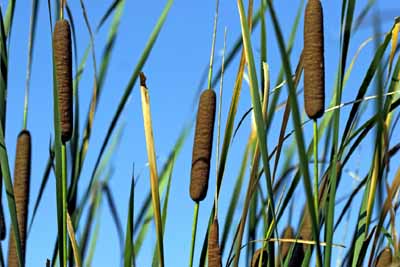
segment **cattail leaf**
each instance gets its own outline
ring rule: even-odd
[[[266,127],[262,113],[260,100],[259,95],[258,84],[255,67],[254,59],[250,37],[249,28],[247,24],[242,1],[238,0],[237,3],[240,17],[244,49],[248,66],[248,70],[250,78],[250,89],[253,108],[255,117],[258,141],[258,145],[260,150],[263,163],[264,174],[266,179],[267,185],[268,197],[273,217],[272,229],[276,229],[276,224],[275,207],[274,203],[271,177],[269,165],[268,154],[268,150],[266,140],[266,133],[265,131]],[[234,260],[234,267],[238,267],[240,255],[241,238],[239,238],[236,249],[236,256]],[[270,231],[266,236],[267,239],[271,233]]]
[[[172,180],[172,173],[175,160],[173,159],[168,167],[167,173],[168,172],[169,173],[168,178],[168,183],[167,183],[165,195],[164,200],[162,211],[162,215],[163,235],[165,234],[165,228],[167,217],[168,204],[169,202],[170,191]],[[153,256],[152,266],[155,267],[159,266],[159,260],[157,256],[156,249],[155,247],[154,251]]]
[[[14,12],[15,8],[16,0],[10,0],[8,3],[4,20],[4,26],[6,39],[8,38],[11,33],[12,26],[13,22]]]
[[[374,238],[372,245],[369,261],[369,265],[373,264],[372,263],[372,257],[378,244],[379,238],[381,233],[380,229],[382,228],[384,221],[388,213],[392,208],[393,210],[393,206],[392,202],[394,197],[397,193],[399,189],[400,185],[400,168],[399,168],[396,173],[391,186],[388,190],[388,194],[386,199],[383,205],[384,206],[380,208],[380,213],[378,222],[376,226],[377,231],[375,231]]]
[[[128,267],[135,266],[134,256],[135,258],[133,239],[134,227],[134,207],[135,187],[135,183],[134,170],[133,172],[131,182],[131,186],[129,200],[128,213],[126,227],[125,243],[124,254],[124,267]]]
[[[225,218],[225,223],[223,229],[220,246],[221,248],[221,254],[223,254],[228,238],[232,224],[233,219],[238,203],[247,166],[248,161],[251,155],[249,151],[253,151],[255,138],[254,140],[255,133],[249,137],[242,160],[240,169],[235,184],[233,192],[231,196]]]
[[[368,177],[367,186],[368,190],[365,191],[357,221],[357,229],[365,229],[359,233],[355,239],[354,251],[352,263],[353,267],[357,266],[357,262],[360,257],[364,256],[360,255],[362,246],[366,237],[369,224],[369,216],[371,216],[371,206],[372,200],[369,194],[372,185],[373,189],[376,179],[371,180],[372,177]],[[359,99],[364,96],[365,92],[368,87],[369,82],[371,81],[376,70],[383,56],[383,54],[387,47],[391,38],[391,34],[387,34],[385,39],[377,51],[371,65],[368,70],[369,75],[367,79],[364,80],[357,97]],[[351,122],[359,108],[360,103],[355,103],[351,111],[349,118],[347,122],[344,137],[349,129]]]
[[[121,250],[123,250],[123,235],[122,224],[120,218],[118,214],[117,207],[115,203],[115,199],[108,185],[108,183],[103,183],[102,185],[102,189],[104,193],[107,203],[109,207],[114,224],[116,228],[118,237],[120,244]]]
[[[156,156],[154,143],[154,139],[151,115],[150,108],[150,101],[147,87],[146,86],[146,78],[143,73],[140,73],[140,80],[141,98],[143,117],[145,133],[146,144],[146,148],[148,156],[149,165],[150,171],[150,183],[152,199],[152,203],[154,214],[154,218],[156,229],[158,255],[160,259],[160,266],[163,267],[164,265],[164,255],[162,221],[161,217],[160,200],[159,188],[158,171],[156,161]]]
[[[146,197],[134,223],[135,226],[133,230],[134,234],[138,231],[137,237],[134,243],[134,250],[136,256],[139,252],[148,230],[150,220],[153,216],[153,210],[151,206],[151,191],[146,196]],[[163,193],[167,184],[167,179],[170,175],[169,170],[171,170],[170,166],[174,164],[177,157],[180,153],[183,146],[190,132],[191,124],[182,130],[168,157],[168,158],[162,169],[160,173],[159,186],[159,192]]]
[[[153,30],[141,56],[132,74],[126,87],[125,88],[124,93],[113,116],[113,118],[107,130],[106,136],[102,142],[101,148],[96,160],[92,173],[92,177],[96,171],[100,162],[102,156],[118,121],[128,99],[132,91],[134,85],[152,49],[164,23],[171,7],[173,3],[173,0],[168,0]],[[91,179],[89,186],[92,182]]]
[[[42,199],[43,193],[47,185],[48,179],[49,179],[53,164],[54,157],[51,152],[45,168],[41,181],[38,194],[34,203],[34,207],[33,210],[28,229],[28,237],[32,227],[33,223],[36,217],[37,211],[39,206]]]
[[[391,71],[395,52],[396,52],[398,40],[398,36],[400,29],[400,21],[396,21],[394,26],[392,30],[391,46],[391,50],[389,58],[389,76]]]
[[[69,213],[67,211],[67,225],[68,233],[72,246],[72,250],[76,266],[77,267],[81,267],[82,265],[80,257],[80,253],[78,245],[76,240],[75,233]]]

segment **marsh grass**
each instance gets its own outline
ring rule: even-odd
[[[99,104],[109,73],[117,35],[123,37],[119,26],[125,7],[125,0],[110,1],[96,26],[90,25],[90,11],[81,0],[78,11],[66,1],[47,1],[50,36],[59,36],[59,24],[69,29],[61,30],[65,46],[54,40],[54,49],[48,61],[53,63],[53,132],[49,146],[40,148],[49,153],[36,194],[31,195],[32,212],[30,219],[26,217],[29,191],[28,150],[17,149],[13,185],[5,140],[8,81],[8,68],[9,38],[13,24],[15,1],[9,0],[6,11],[0,9],[0,51],[1,59],[0,94],[0,148],[1,182],[5,189],[11,230],[8,239],[10,252],[7,266],[30,266],[29,259],[25,260],[25,251],[36,245],[34,239],[26,241],[40,213],[44,194],[54,173],[56,183],[57,231],[52,254],[45,266],[92,266],[99,240],[102,208],[107,205],[121,251],[119,257],[124,267],[143,266],[137,255],[146,255],[152,266],[165,266],[172,248],[163,243],[173,236],[168,227],[168,221],[176,219],[169,215],[175,186],[187,193],[180,178],[190,181],[189,174],[177,174],[174,170],[195,124],[193,161],[182,162],[193,167],[190,196],[195,203],[193,233],[181,233],[184,239],[174,238],[175,245],[191,249],[188,262],[184,257],[175,259],[174,265],[217,266],[287,267],[293,266],[384,266],[399,264],[398,221],[400,170],[394,160],[400,151],[396,131],[399,119],[400,61],[398,40],[400,28],[400,19],[391,19],[391,26],[360,43],[353,38],[372,9],[374,0],[362,7],[354,0],[341,0],[341,17],[337,19],[340,34],[338,45],[339,52],[334,73],[324,73],[323,26],[319,0],[300,0],[290,29],[281,24],[282,14],[276,12],[277,3],[268,0],[248,1],[246,10],[243,0],[236,0],[239,31],[228,30],[238,37],[230,44],[224,35],[224,53],[222,65],[213,73],[219,1],[216,10],[206,92],[200,95],[197,124],[193,118],[184,124],[164,163],[158,160],[154,137],[163,138],[162,129],[153,126],[152,117],[173,120],[150,112],[150,95],[157,95],[158,89],[148,90],[142,71],[163,28],[174,0],[167,0],[115,107],[109,107],[112,116],[100,140],[98,149],[89,146],[96,130],[94,122],[102,110]],[[144,188],[138,188],[138,174],[133,170],[130,179],[118,179],[120,185],[128,187],[126,218],[121,218],[119,203],[109,181],[120,162],[114,162],[113,157],[123,137],[122,114],[135,87],[140,91],[147,157],[142,155],[148,163],[149,177]],[[33,0],[30,21],[22,128],[17,148],[28,130],[29,101],[32,60],[36,39],[39,1]],[[91,95],[87,106],[81,107],[80,84],[89,60],[93,62]],[[82,12],[89,42],[85,45],[77,36],[77,11]],[[372,153],[363,157],[362,168],[355,174],[354,157],[367,142]],[[302,21],[312,24],[305,27],[304,49],[294,45]],[[359,178],[354,187],[343,194],[341,190],[349,173]],[[206,205],[199,217],[199,202],[212,195],[214,199],[212,207]],[[222,82],[225,74],[235,76],[232,89]],[[272,66],[267,56],[271,53],[279,55],[279,66]],[[249,95],[252,106],[242,113],[241,105],[245,105],[243,94]],[[370,59],[362,51],[373,41],[375,45]],[[344,243],[337,243],[343,225],[348,225]],[[349,100],[344,92],[350,80],[354,98]],[[108,31],[104,44],[97,41],[96,33]],[[247,136],[243,134],[250,114],[254,118]],[[355,79],[354,69],[361,57],[364,62]],[[317,5],[316,17],[310,16],[309,3]],[[277,49],[269,52],[271,36],[276,39]],[[81,171],[86,167],[91,174],[85,180]],[[0,247],[0,266],[5,266],[3,251]],[[207,194],[208,183],[215,185],[214,192]],[[145,191],[143,199],[136,197],[136,190]],[[334,256],[339,248],[344,257],[336,260]],[[148,252],[144,243],[152,241],[152,251]],[[227,97],[229,107],[227,114],[222,107]],[[98,58],[95,47],[103,47],[103,53]],[[304,92],[298,87],[304,75]],[[210,88],[216,88],[220,81],[219,96]],[[86,49],[82,55],[76,50],[83,45]],[[94,153],[94,161],[87,160],[88,153]],[[214,130],[216,109],[219,123]],[[296,213],[293,206],[302,207],[302,212]],[[306,46],[311,43],[317,46],[315,51]],[[326,84],[325,76],[330,78],[334,84]],[[230,155],[238,152],[237,163]],[[215,153],[215,174],[211,172]],[[149,73],[150,81],[159,78]],[[5,226],[4,218],[0,215],[0,224]],[[204,235],[195,233],[205,227]],[[295,71],[291,63],[293,59],[297,63]],[[330,94],[326,94],[324,88],[332,88]],[[28,179],[19,181],[20,174]],[[87,109],[83,119],[81,109]],[[203,165],[197,169],[199,158]],[[310,119],[304,119],[304,110]],[[156,231],[151,232],[153,221]],[[267,32],[269,23],[273,31]],[[252,34],[256,28],[260,35]],[[238,171],[231,176],[231,169]],[[304,95],[305,105],[300,100]]]

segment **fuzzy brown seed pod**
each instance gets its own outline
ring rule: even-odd
[[[73,106],[72,89],[73,91],[72,82],[72,59],[71,36],[71,32],[69,22],[66,20],[58,20],[56,23],[53,35],[54,62],[55,64],[56,78],[58,89],[58,98],[61,129],[61,138],[63,143],[69,141],[72,135],[73,123]]]
[[[267,267],[268,263],[268,254],[266,250],[264,249],[257,249],[253,255],[251,262],[251,267],[257,267],[261,266],[259,265],[261,258],[261,253],[262,255],[262,260],[261,267]]]
[[[280,253],[283,259],[285,259],[289,251],[291,244],[292,243],[286,242],[282,242],[280,248]],[[292,227],[291,226],[287,226],[284,230],[283,234],[283,238],[288,239],[293,239],[294,237],[294,231]]]
[[[211,267],[220,267],[222,266],[221,261],[221,253],[219,245],[219,227],[218,220],[214,219],[213,223],[211,225],[209,230],[208,245],[208,266]]]
[[[190,182],[190,195],[193,200],[197,202],[201,201],[206,197],[208,186],[212,148],[214,126],[216,105],[216,94],[211,88],[210,90],[206,90],[202,93],[200,98],[197,116],[193,149],[192,156],[191,181]]]
[[[391,265],[393,258],[392,252],[390,248],[386,248],[380,252],[376,259],[374,267],[388,267]]]
[[[289,261],[289,267],[301,266],[301,264],[304,258],[304,249],[302,245],[303,244],[297,243],[294,246],[293,251],[291,255],[291,257]],[[281,245],[281,249],[280,253],[282,257],[283,261],[285,261],[288,255],[290,248],[293,244],[288,242],[283,242]],[[290,239],[294,239],[295,237],[294,231],[292,227],[288,226],[289,227],[286,227],[283,234],[283,238]]]
[[[309,0],[306,7],[304,22],[304,100],[305,110],[309,118],[314,119],[320,118],[324,114],[325,91],[324,56],[324,44],[323,21],[323,12],[320,0]]]
[[[303,221],[300,228],[300,238],[304,240],[312,240],[313,236],[312,231],[312,223],[311,216],[308,209],[308,206],[306,205],[303,210],[304,214],[303,217]]]
[[[31,162],[31,136],[28,130],[22,130],[18,137],[16,149],[16,154],[14,174],[14,184],[13,186],[16,205],[18,225],[21,242],[22,257],[25,257],[26,238],[26,234],[28,210],[30,180]],[[14,230],[11,226],[11,231],[9,240],[8,261],[8,267],[18,267],[18,261],[14,235]]]

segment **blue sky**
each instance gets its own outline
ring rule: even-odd
[[[150,94],[155,143],[160,167],[168,155],[184,124],[192,118],[194,109],[193,103],[202,74],[209,61],[215,1],[208,0],[204,1],[175,0],[161,33],[143,70],[146,74]],[[106,131],[126,85],[160,13],[166,1],[133,1],[127,0],[118,35],[93,128],[93,134],[82,175],[82,187],[87,183]],[[40,1],[38,25],[33,62],[28,123],[33,143],[30,215],[32,211],[48,155],[49,140],[53,134],[51,38],[47,9],[47,1]],[[112,161],[115,171],[110,183],[123,224],[126,220],[130,181],[133,162],[137,173],[142,171],[136,189],[136,207],[140,207],[141,202],[149,187],[148,170],[144,167],[147,163],[139,87],[136,83],[118,125],[124,125],[122,141]],[[193,133],[191,133],[174,168],[165,238],[165,254],[167,266],[185,266],[188,262],[193,203],[189,197],[189,179]],[[17,1],[9,53],[9,83],[6,140],[11,168],[14,164],[16,137],[22,126],[23,99],[25,80],[29,23],[31,4]],[[46,259],[51,257],[56,231],[55,182],[52,175],[28,240],[27,257],[27,266],[43,266]],[[326,71],[327,107],[334,83],[339,47],[340,1],[323,1],[325,20]],[[112,266],[119,263],[119,245],[108,207],[104,204],[101,210],[101,227],[93,266]],[[232,145],[220,198],[221,224],[229,201],[233,183],[239,168],[239,161],[249,133],[250,120],[246,119]],[[240,35],[240,24],[236,1],[221,0],[216,47],[215,65],[220,66],[223,43],[223,30],[227,27],[227,46],[229,51],[235,41]],[[353,99],[371,58],[374,45],[372,41],[360,55],[345,91],[344,101]],[[275,6],[285,37],[288,37],[300,0],[275,1]],[[81,59],[89,40],[79,1],[69,1],[74,17],[78,44],[78,58]],[[93,65],[90,57],[80,85],[81,122],[84,122],[93,86]],[[400,6],[395,0],[378,0],[372,14],[380,11],[383,19],[381,29],[384,33],[390,29],[394,18],[400,12]],[[206,230],[205,225],[212,203],[215,179],[215,159],[213,156],[209,191],[207,199],[201,204],[198,231],[199,245]],[[268,17],[268,59],[273,85],[280,67],[280,59],[271,22]],[[237,68],[237,58],[225,73],[222,119],[222,134],[224,128]],[[369,15],[352,40],[349,54],[351,58],[361,43],[373,34],[373,16]],[[92,28],[97,23],[111,1],[85,1]],[[155,242],[154,226],[150,225],[150,233],[138,258],[138,266],[150,266],[152,252]],[[99,65],[110,23],[110,19],[95,37],[96,58]],[[239,118],[251,105],[248,85],[244,84],[238,112]],[[302,47],[302,21],[297,35],[291,62],[294,70]],[[362,165],[363,153],[370,153],[370,144],[364,143],[354,158],[363,174],[368,166]],[[278,110],[269,139],[270,146],[276,143],[282,112]],[[259,54],[259,28],[254,31],[253,42],[256,58]],[[355,183],[347,174],[342,184],[347,188]],[[356,15],[368,1],[357,1]],[[294,204],[298,214],[304,202]],[[200,246],[196,246],[195,263],[199,257]],[[1,7],[4,11],[8,1],[0,0]],[[310,141],[310,129],[305,129],[306,137]],[[234,225],[238,220],[241,210],[237,210]],[[297,195],[303,200],[301,191]],[[372,88],[366,95],[373,94]],[[243,204],[244,194],[239,204]],[[6,208],[5,198],[2,205]],[[345,195],[339,192],[338,197]],[[302,95],[298,102],[302,103]],[[292,224],[297,225],[297,219]]]

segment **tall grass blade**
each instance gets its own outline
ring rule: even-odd
[[[115,200],[109,187],[108,183],[103,183],[102,185],[102,189],[104,194],[111,213],[112,218],[114,222],[116,228],[121,250],[123,250],[123,239],[124,241],[123,235],[122,224],[120,218],[118,214],[117,207]]]
[[[69,214],[67,211],[67,224],[68,234],[72,245],[72,249],[76,267],[81,267],[82,265],[80,256],[80,252],[78,246],[75,235],[74,227],[73,227],[71,219]]]
[[[239,0],[237,2],[239,11],[242,33],[244,49],[248,66],[248,71],[250,79],[250,89],[254,115],[255,116],[256,128],[258,140],[258,144],[260,151],[263,164],[264,173],[267,184],[268,198],[270,205],[270,210],[272,213],[272,220],[271,229],[276,229],[276,224],[275,207],[273,193],[272,183],[269,164],[267,143],[266,136],[266,127],[260,101],[257,77],[254,59],[250,37],[249,27],[246,23],[246,19],[244,11],[243,2]],[[236,254],[234,262],[234,267],[238,267],[240,255],[241,238],[238,238],[239,242],[237,243]],[[266,236],[267,240],[271,233],[270,231]]]
[[[169,202],[170,191],[172,179],[172,173],[175,160],[173,155],[173,159],[168,167],[167,173],[168,177],[168,181],[166,189],[162,211],[162,222],[163,236],[165,233],[165,228],[167,217],[168,202]],[[153,255],[153,261],[152,266],[155,267],[159,266],[159,259],[158,259],[156,251],[157,251],[155,247]]]
[[[116,110],[112,120],[107,130],[106,136],[102,142],[101,148],[92,172],[92,176],[96,171],[99,165],[102,156],[118,121],[121,114],[129,97],[135,83],[139,75],[139,73],[142,69],[154,45],[160,31],[165,21],[171,7],[173,3],[173,0],[168,0],[168,1],[162,12],[153,30],[142,54],[132,74],[126,87],[125,88],[124,93]],[[89,185],[89,188],[93,181],[92,177]]]
[[[151,191],[146,196],[140,209],[136,219],[134,223],[135,226],[133,230],[135,235],[138,230],[137,238],[134,243],[134,252],[136,256],[139,252],[148,230],[150,220],[153,216],[153,210],[151,206]],[[189,135],[192,124],[188,125],[181,132],[174,146],[169,155],[167,160],[162,169],[160,173],[159,186],[159,191],[162,192],[164,191],[167,183],[167,179],[169,175],[168,171],[171,164],[174,164],[177,157],[180,153],[184,143]],[[136,227],[140,225],[142,227]]]
[[[134,223],[134,207],[135,187],[135,183],[134,170],[133,170],[129,200],[128,214],[127,218],[126,229],[125,239],[124,258],[124,267],[129,267],[134,266],[134,245],[133,241]]]
[[[145,132],[146,146],[148,157],[150,172],[150,181],[152,200],[152,205],[154,213],[154,219],[156,227],[157,245],[158,251],[158,255],[160,259],[160,266],[163,267],[164,265],[164,254],[162,222],[160,206],[159,184],[158,181],[158,173],[156,161],[156,156],[153,135],[152,122],[151,118],[150,105],[150,101],[147,87],[145,82],[146,78],[143,73],[140,73],[140,79],[141,99]]]

